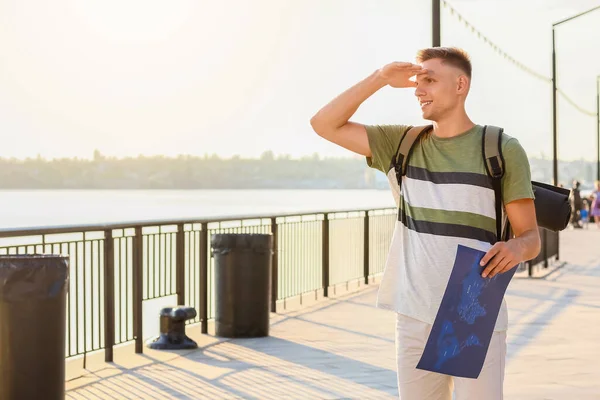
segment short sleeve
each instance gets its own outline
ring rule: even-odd
[[[531,180],[531,176],[530,165],[525,151],[517,139],[510,137],[503,145],[502,152],[505,164],[505,173],[502,182],[503,203],[507,204],[513,201],[521,199],[534,199],[534,195]]]
[[[372,168],[379,170],[386,174],[389,172],[390,163],[398,148],[402,136],[409,130],[410,126],[402,125],[365,125],[367,133],[368,141],[372,156],[366,158],[367,165]]]

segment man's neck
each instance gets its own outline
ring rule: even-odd
[[[450,116],[439,121],[433,122],[434,129],[433,133],[438,137],[443,138],[450,138],[461,134],[467,131],[475,126],[475,125],[464,112],[462,114]]]

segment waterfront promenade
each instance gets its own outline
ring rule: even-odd
[[[87,371],[68,369],[67,399],[374,399],[398,398],[395,377],[394,317],[392,313],[374,308],[376,284],[357,293],[326,299],[309,307],[272,315],[271,336],[267,338],[224,340],[210,335],[201,335],[195,326],[187,329],[200,346],[197,351],[161,352],[144,349],[144,355],[134,355],[132,347],[115,348],[115,363],[90,362]],[[569,261],[563,266],[555,265],[547,270],[538,270],[534,279],[519,273],[510,284],[507,295],[510,323],[505,389],[505,399],[564,399],[573,400],[600,399],[600,234],[593,225],[589,230],[567,231],[561,234],[561,259]]]

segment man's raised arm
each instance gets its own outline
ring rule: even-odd
[[[327,140],[356,153],[368,157],[372,155],[370,150],[365,127],[361,124],[349,121],[361,104],[381,88],[387,85],[398,88],[409,87],[415,87],[415,82],[411,81],[411,77],[426,72],[421,66],[403,62],[394,62],[374,72],[369,76],[345,91],[330,102],[315,114],[310,121],[312,127],[317,134]]]

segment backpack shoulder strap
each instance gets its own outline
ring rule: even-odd
[[[509,229],[508,220],[503,233],[502,226],[503,219],[502,204],[502,188],[501,181],[505,171],[505,164],[501,149],[503,129],[495,126],[485,126],[482,141],[482,147],[483,159],[487,174],[491,178],[495,196],[496,222],[496,226],[497,240],[508,240]]]
[[[501,179],[504,174],[504,161],[501,149],[501,144],[503,129],[495,126],[485,126],[483,134],[483,152],[484,162],[488,175],[493,179]]]
[[[420,136],[425,132],[433,128],[432,124],[431,125],[415,126],[410,128],[401,139],[396,153],[393,160],[397,180],[400,187],[402,182],[402,176],[406,175],[406,171],[413,146]]]

